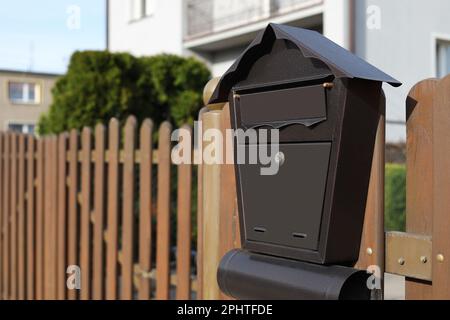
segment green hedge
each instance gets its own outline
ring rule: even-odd
[[[41,117],[38,127],[39,134],[58,133],[72,129],[80,129],[85,126],[92,127],[99,123],[107,123],[113,116],[123,122],[129,115],[134,115],[139,123],[146,118],[152,118],[156,127],[163,121],[168,120],[177,127],[187,123],[191,125],[203,104],[202,99],[203,88],[211,76],[207,67],[202,63],[194,59],[165,54],[138,58],[126,53],[112,53],[105,51],[85,51],[73,53],[67,73],[58,80],[53,90],[53,102],[48,112]]]
[[[389,231],[405,231],[406,198],[406,169],[405,165],[395,164],[386,164],[385,197],[385,228]]]

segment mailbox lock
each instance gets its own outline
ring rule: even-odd
[[[283,165],[285,161],[285,157],[284,153],[280,151],[276,153],[274,158],[275,162],[276,163],[280,166],[282,166]]]

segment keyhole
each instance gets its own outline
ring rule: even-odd
[[[280,151],[276,153],[274,159],[275,163],[279,165],[280,166],[282,166],[283,165],[285,161],[285,157],[284,153]]]

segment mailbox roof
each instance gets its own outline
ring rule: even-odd
[[[402,83],[345,49],[333,42],[316,31],[271,23],[264,31],[262,31],[221,78],[218,85],[211,98],[209,103],[216,103],[228,101],[228,94],[232,87],[238,80],[239,71],[241,63],[248,63],[248,59],[255,55],[255,51],[259,45],[263,42],[264,35],[268,32],[273,31],[276,39],[281,39],[288,40],[295,44],[305,57],[318,59],[327,65],[336,77],[355,78],[382,82],[386,82],[395,87],[399,87]]]

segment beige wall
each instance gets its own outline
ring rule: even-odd
[[[40,114],[47,111],[52,101],[51,90],[57,79],[57,75],[12,72],[6,71],[0,71],[0,130],[7,130],[10,123],[25,124],[37,124]],[[40,100],[39,104],[26,104],[14,103],[10,101],[8,91],[8,83],[12,81],[36,83],[40,85]]]

